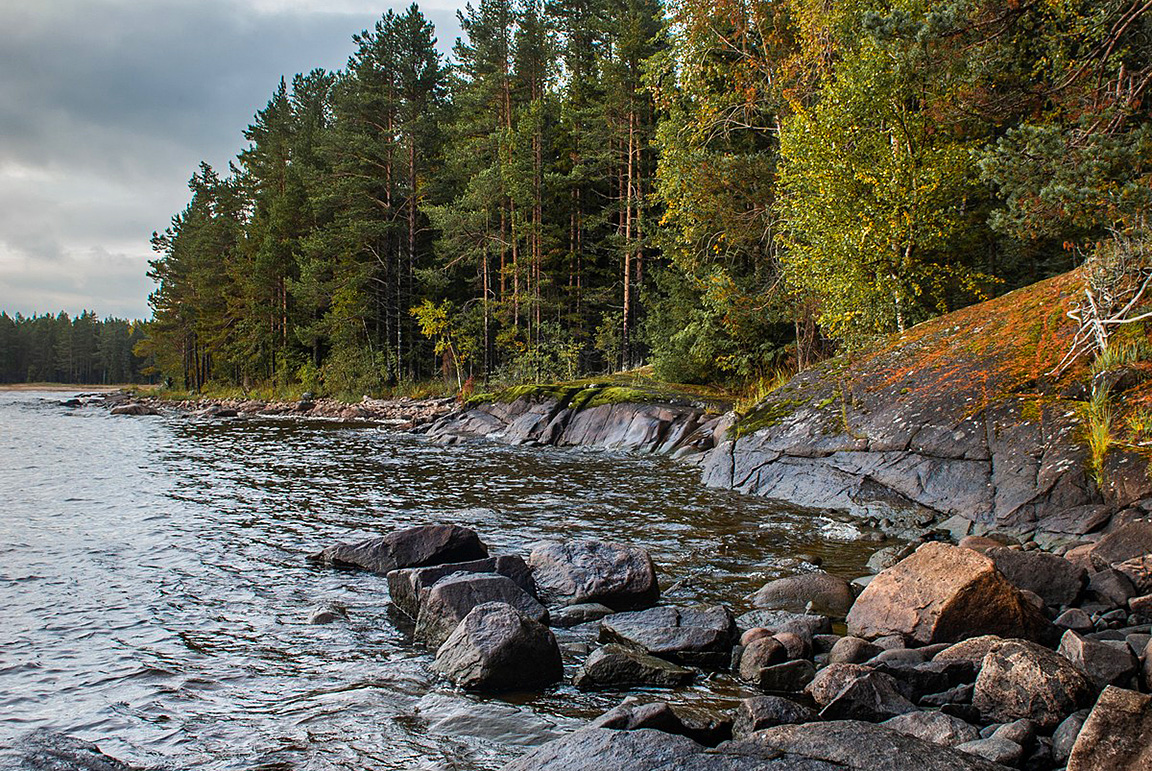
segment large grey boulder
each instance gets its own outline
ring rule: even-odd
[[[869,639],[890,635],[901,635],[907,640],[921,644],[953,642],[984,634],[1035,639],[1048,636],[1051,625],[996,568],[993,560],[973,550],[930,541],[921,546],[908,558],[875,576],[856,601],[847,617],[848,634]]]
[[[480,574],[458,573],[443,578],[423,593],[416,622],[415,636],[434,648],[444,642],[460,622],[476,607],[485,603],[495,602],[506,603],[537,622],[547,624],[548,612],[539,602],[506,576],[495,574]]]
[[[694,671],[657,657],[621,645],[609,644],[598,649],[591,654],[574,677],[573,684],[582,690],[605,689],[623,689],[635,687],[674,688],[690,684],[695,676]]]
[[[750,597],[753,607],[780,610],[798,613],[810,612],[842,619],[852,606],[855,596],[847,581],[824,572],[808,572],[772,581],[766,584]]]
[[[666,606],[639,611],[617,613],[601,621],[600,638],[602,642],[615,642],[641,649],[653,655],[686,665],[718,669],[727,667],[731,660],[731,653],[736,637],[735,621],[730,611],[723,606],[707,606],[695,608],[679,608]]]
[[[1101,694],[1079,733],[1068,761],[1067,771],[1148,771],[1152,766],[1152,697],[1132,691],[1109,686]]]
[[[617,610],[623,610],[647,607],[655,603],[660,595],[653,562],[647,551],[639,547],[595,540],[541,543],[533,549],[528,559],[541,597],[550,603],[569,605],[596,602]]]
[[[438,649],[432,668],[466,690],[493,691],[530,690],[546,686],[563,678],[563,667],[559,649],[551,630],[506,603],[490,602],[473,608]]]
[[[1092,689],[1087,677],[1064,657],[1037,644],[1022,640],[1007,640],[991,649],[984,658],[974,689],[972,705],[989,721],[1005,723],[1024,718],[1030,719],[1044,729],[1053,729],[1068,715],[1086,704],[1091,697]]]
[[[514,555],[498,555],[484,559],[423,567],[394,570],[387,573],[390,599],[396,608],[414,620],[418,616],[421,594],[441,579],[455,573],[500,574],[509,578],[527,593],[534,596],[536,591],[530,568],[521,557]]]
[[[1037,550],[1027,551],[998,547],[985,550],[984,554],[993,560],[997,568],[1009,582],[1018,588],[1034,592],[1050,606],[1063,606],[1075,603],[1087,579],[1087,572],[1082,566],[1076,565],[1060,556]]]
[[[419,526],[392,532],[382,537],[369,539],[352,544],[343,543],[330,546],[308,557],[310,561],[333,567],[357,568],[383,574],[393,570],[455,562],[464,562],[486,558],[488,554],[487,548],[472,529],[453,524],[436,524]]]

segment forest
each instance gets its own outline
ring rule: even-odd
[[[936,315],[1070,269],[1114,236],[1142,239],[1152,186],[1152,21],[1147,0],[516,0],[480,0],[458,12],[462,36],[443,57],[433,27],[415,4],[352,36],[351,55],[343,71],[316,70],[281,80],[243,134],[246,146],[225,170],[202,164],[189,181],[191,200],[154,239],[152,319],[137,349],[157,374],[181,388],[291,386],[351,397],[441,376],[454,387],[563,380],[648,365],[661,380],[752,388],[834,353],[853,350]]]
[[[0,383],[30,383],[113,384],[144,383],[152,379],[145,371],[150,363],[134,354],[133,348],[145,339],[145,324],[114,318],[99,319],[94,312],[86,311],[74,317],[62,312],[57,315],[10,316],[0,312]]]

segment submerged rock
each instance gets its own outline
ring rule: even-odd
[[[506,603],[490,602],[473,608],[438,649],[432,668],[466,690],[495,691],[528,690],[546,686],[563,678],[563,667],[559,649],[551,630]]]
[[[657,657],[615,644],[608,644],[593,652],[575,675],[573,682],[576,687],[584,690],[601,689],[620,689],[636,687],[676,688],[690,684],[695,677],[694,671]]]
[[[655,603],[660,595],[654,565],[648,552],[640,547],[594,540],[541,544],[534,548],[528,559],[541,597],[552,603],[569,605],[596,602],[618,611],[646,607]]]
[[[318,625],[322,625],[348,619],[348,613],[346,608],[343,604],[337,603],[325,603],[314,607],[310,612],[308,620],[308,624]]]
[[[878,574],[856,601],[847,617],[849,634],[867,639],[896,634],[920,644],[957,641],[989,633],[1010,637],[1039,638],[1047,635],[1051,624],[999,572],[990,558],[972,550],[930,541],[918,548],[915,553],[895,566]]]
[[[39,771],[136,771],[136,768],[103,753],[96,744],[84,741],[65,735],[41,729],[30,734],[17,744],[15,750],[23,768]]]
[[[353,544],[336,544],[310,556],[309,561],[335,567],[357,568],[383,574],[393,570],[483,559],[489,555],[487,549],[473,530],[455,524],[418,526],[390,533],[382,537],[369,539]]]
[[[681,664],[719,669],[728,667],[736,635],[736,626],[731,611],[721,606],[707,606],[698,608],[659,607],[646,610],[613,614],[601,622],[600,640],[606,642],[616,642],[642,649],[649,653]]]
[[[507,604],[538,623],[547,624],[549,612],[535,599],[508,577],[497,574],[481,574],[459,573],[444,577],[424,592],[416,622],[415,635],[433,648],[443,643],[462,620],[476,607],[485,603],[495,602]]]

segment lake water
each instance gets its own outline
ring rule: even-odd
[[[465,695],[429,672],[430,656],[392,623],[384,577],[312,567],[304,557],[335,541],[362,538],[422,522],[457,522],[475,528],[493,551],[526,552],[538,540],[593,537],[636,543],[651,550],[669,603],[723,602],[743,611],[743,596],[794,567],[794,553],[818,554],[830,572],[856,576],[874,545],[857,542],[853,525],[699,485],[698,472],[662,459],[577,450],[515,448],[484,442],[446,448],[367,424],[261,418],[214,421],[182,417],[113,417],[100,407],[64,408],[66,394],[4,392],[0,394],[0,719],[0,754],[12,750],[26,733],[42,727],[97,742],[103,751],[133,763],[216,769],[497,769],[533,744],[555,737],[619,702],[621,694],[582,694],[566,684],[542,693],[498,698]],[[675,699],[728,703],[746,693],[722,675],[675,695]],[[322,627],[305,623],[313,606],[330,600],[347,606],[350,620]],[[567,653],[569,675],[581,657]]]

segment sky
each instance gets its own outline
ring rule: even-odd
[[[190,199],[187,182],[203,159],[222,171],[245,143],[241,132],[267,103],[280,78],[317,68],[340,69],[353,51],[352,35],[372,26],[387,8],[403,9],[409,2],[353,0],[0,0],[0,310],[11,314],[92,310],[102,317],[148,318],[147,296],[154,286],[147,276],[151,232],[164,229]],[[431,0],[420,7],[436,26],[441,50],[447,51],[458,34],[455,0]]]

